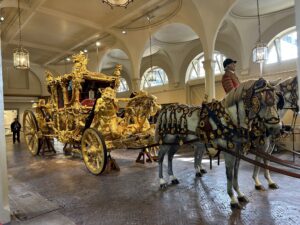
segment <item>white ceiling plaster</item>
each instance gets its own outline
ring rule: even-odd
[[[277,12],[294,6],[294,0],[259,0],[259,5],[260,13],[261,15],[266,14]],[[232,14],[243,17],[256,16],[257,16],[257,1],[255,0],[239,0],[237,4],[235,6],[232,11]]]
[[[128,59],[128,57],[126,53],[120,49],[112,49],[108,54],[109,57],[117,59],[126,60]]]
[[[160,47],[155,45],[151,47],[151,53],[152,55],[157,53],[160,49]],[[147,48],[146,48],[143,54],[143,58],[144,57],[150,56],[150,47],[149,47]]]
[[[155,39],[161,42],[172,43],[185,42],[194,40],[199,38],[197,34],[188,26],[183,24],[173,23],[175,24],[170,24],[162,28],[154,34]]]

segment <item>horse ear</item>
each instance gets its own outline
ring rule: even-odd
[[[271,81],[269,81],[270,85],[274,86],[278,85],[281,81],[281,78],[279,78],[279,79]]]

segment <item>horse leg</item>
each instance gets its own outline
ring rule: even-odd
[[[252,178],[254,179],[255,185],[255,189],[258,190],[265,190],[265,189],[261,183],[259,179],[259,175],[260,167],[255,165],[254,168]],[[261,158],[257,156],[255,158],[256,163],[257,162],[261,162]]]
[[[264,176],[268,182],[268,184],[269,188],[274,189],[278,189],[279,187],[271,178],[270,171],[267,169],[265,169],[264,172]],[[275,147],[275,144],[273,143],[271,143],[269,147],[267,152],[271,155]],[[264,158],[264,163],[265,165],[269,165],[269,160],[265,159]]]
[[[166,145],[160,145],[160,148],[158,154],[159,173],[160,183],[160,188],[162,189],[166,189],[167,187],[167,183],[163,178],[163,162],[165,154],[168,152],[170,147]]]
[[[264,176],[268,182],[268,184],[269,188],[274,189],[278,189],[279,187],[272,179],[270,175],[270,173],[268,169],[265,169],[264,174]],[[265,165],[269,165],[269,160],[264,159],[264,163]]]
[[[238,195],[238,198],[239,202],[249,202],[248,198],[240,191],[238,181],[238,177],[239,169],[240,159],[236,158],[235,157],[234,170],[233,185],[234,189]]]
[[[194,167],[196,171],[196,177],[202,177],[203,174],[207,173],[206,169],[203,167],[202,166],[202,159],[204,151],[204,147],[203,144],[199,143],[195,143],[193,144],[194,152]]]
[[[177,151],[179,147],[177,146],[172,146],[168,152],[168,173],[171,180],[171,183],[174,184],[179,184],[179,183],[178,179],[174,176],[173,171],[172,163],[174,155]]]
[[[233,173],[234,163],[235,157],[232,156],[228,154],[224,153],[225,165],[226,169],[227,185],[227,192],[231,200],[230,204],[232,208],[239,208],[241,207],[238,202],[233,192],[232,186],[233,178]]]

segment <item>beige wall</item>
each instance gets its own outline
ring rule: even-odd
[[[182,104],[186,104],[186,92],[184,88],[169,90],[166,89],[158,90],[157,91],[158,87],[155,91],[151,90],[145,90],[152,94],[156,96],[158,99],[158,103],[161,104],[178,103]]]
[[[14,97],[10,96],[12,97],[5,97],[4,104],[4,109],[14,109],[18,110],[19,117],[19,121],[22,125],[23,121],[23,114],[26,109],[32,110],[32,106],[33,102],[37,102],[38,101],[37,97]]]

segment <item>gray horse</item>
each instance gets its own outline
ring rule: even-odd
[[[279,112],[280,118],[282,118],[286,114],[287,110],[291,110],[295,113],[298,112],[299,108],[298,103],[298,86],[297,77],[291,77],[281,82],[275,86],[276,91],[283,93],[284,103],[282,108]],[[262,146],[261,144],[257,149],[257,151],[261,151],[270,154],[272,154],[273,150],[274,150],[275,144],[270,137],[266,137]],[[263,190],[265,189],[261,183],[258,175],[260,170],[260,166],[255,166],[253,172],[253,177],[255,184],[255,188],[258,190]],[[264,169],[264,176],[268,183],[269,188],[274,189],[280,188],[279,187],[272,179],[270,173],[268,169]],[[264,158],[264,163],[265,165],[269,165],[269,161],[265,159]],[[260,156],[256,156],[256,161],[260,162],[261,160]]]
[[[238,154],[242,154],[248,149],[252,139],[257,137],[266,132],[273,134],[278,134],[281,128],[281,124],[277,110],[278,99],[273,86],[263,79],[245,82],[226,96],[222,102],[215,101],[211,103],[203,104],[202,107],[193,107],[178,105],[171,105],[161,110],[157,120],[155,136],[156,141],[160,143],[159,160],[159,175],[161,188],[167,188],[168,184],[163,177],[163,162],[165,154],[168,154],[168,172],[172,184],[179,184],[178,179],[173,175],[172,164],[173,157],[182,143],[191,143],[195,148],[195,166],[201,165],[201,160],[204,149],[204,144],[209,144],[215,148],[226,149]],[[239,190],[238,179],[239,158],[227,153],[224,153],[227,181],[227,192],[231,200],[231,206],[234,208],[240,207],[232,188],[237,192],[238,200],[246,202],[248,201],[247,197]],[[256,137],[252,137],[254,132]],[[249,131],[253,129],[253,133]],[[255,126],[252,124],[259,124]]]

